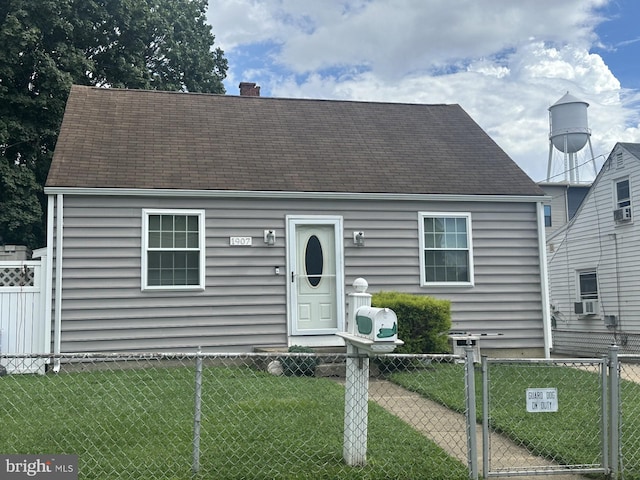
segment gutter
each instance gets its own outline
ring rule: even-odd
[[[553,197],[545,195],[491,195],[437,194],[373,193],[341,192],[279,191],[208,190],[160,189],[110,188],[59,187],[47,187],[44,192],[48,194],[59,194],[101,196],[147,196],[203,198],[259,198],[292,199],[372,200],[431,201],[457,201],[464,202],[475,201],[520,203],[550,201]]]
[[[548,277],[548,271],[546,251],[546,242],[544,216],[544,203],[541,201],[537,203],[537,217],[538,237],[539,251],[540,273],[541,296],[544,346],[545,358],[549,359],[551,348],[553,347],[550,312],[550,301]]]

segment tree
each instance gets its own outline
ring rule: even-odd
[[[44,245],[45,241],[43,189],[71,84],[93,85],[105,87],[224,93],[223,82],[228,66],[223,50],[213,47],[215,38],[206,20],[207,0],[3,0],[0,4],[0,175],[0,242],[25,244],[33,248]],[[38,210],[36,197],[42,207]]]
[[[17,244],[36,245],[38,235],[43,233],[37,229],[42,219],[42,210],[38,197],[34,195],[25,195],[26,192],[34,192],[40,190],[32,170],[24,166],[11,166],[4,162],[0,162],[0,244]]]

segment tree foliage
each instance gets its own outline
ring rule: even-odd
[[[105,87],[224,93],[223,82],[228,66],[222,50],[213,47],[214,37],[206,20],[207,0],[1,0],[0,5],[0,175],[0,242],[25,244],[34,247],[44,245],[44,229],[42,215],[34,199],[44,200],[42,192],[71,84],[92,85]]]
[[[25,166],[11,166],[6,162],[0,162],[0,244],[4,242],[11,244],[17,244],[36,245],[37,237],[43,233],[37,228],[42,218],[42,211],[40,203],[36,195],[25,195],[26,192],[39,191],[39,186],[35,178],[34,172]]]

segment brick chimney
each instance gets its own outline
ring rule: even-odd
[[[241,82],[239,85],[240,92],[240,96],[245,96],[260,97],[260,86],[256,86],[256,83],[248,82]]]

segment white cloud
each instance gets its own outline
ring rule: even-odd
[[[277,37],[279,29],[278,23],[274,18],[268,2],[248,0],[210,0],[207,16],[213,27],[213,32],[216,37],[216,44],[228,52],[242,45],[258,43]]]
[[[616,141],[640,141],[639,118],[629,106],[639,103],[634,92],[625,92],[600,56],[588,51],[598,41],[592,29],[600,19],[592,12],[608,0],[482,0],[373,0],[324,0],[320,2],[301,2],[297,0],[211,0],[210,14],[217,44],[225,50],[230,60],[230,94],[240,80],[259,82],[266,95],[278,97],[302,97],[421,103],[459,103],[534,180],[545,179],[549,149],[548,108],[567,91],[590,104],[589,115],[594,155],[608,154]]]

